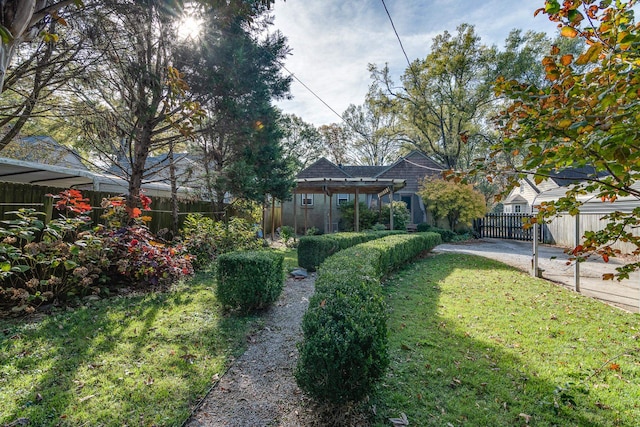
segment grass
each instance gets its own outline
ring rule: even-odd
[[[120,297],[86,302],[80,307],[55,312],[38,320],[0,320],[0,426],[21,420],[37,426],[152,425],[173,426],[183,424],[192,409],[245,346],[247,335],[255,323],[256,317],[223,316],[213,293],[213,280],[210,272],[177,286],[173,291],[132,297]]]
[[[430,426],[557,426],[636,426],[640,417],[640,360],[638,316],[621,311],[490,260],[462,254],[440,254],[421,260],[395,275],[387,284],[386,290],[392,311],[389,323],[392,364],[388,373],[369,403],[375,407],[374,426],[389,426],[388,418],[400,418],[403,412],[411,425]]]

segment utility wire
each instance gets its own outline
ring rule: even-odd
[[[399,43],[408,65],[411,67],[411,64],[407,54],[403,45],[400,37],[397,31],[392,18],[386,5],[384,0],[381,0],[392,27],[397,39]]]
[[[301,80],[293,73],[283,65],[282,64],[282,68],[290,74],[292,78],[296,80],[298,82],[308,91],[315,97],[330,110],[343,121],[344,121],[343,117],[334,109],[318,95]]]

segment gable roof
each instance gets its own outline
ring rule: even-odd
[[[327,159],[323,157],[318,160],[297,174],[297,178],[350,178],[351,176],[338,166]]]
[[[389,166],[343,166],[342,169],[345,173],[349,174],[352,177],[374,177],[386,170]]]
[[[88,170],[82,161],[78,153],[71,149],[58,143],[55,139],[46,135],[37,135],[33,136],[24,136],[13,139],[3,151],[3,155],[7,157],[28,162],[32,162],[81,170]]]
[[[381,178],[385,177],[390,178],[395,177],[399,175],[406,174],[407,170],[411,170],[415,171],[420,170],[423,177],[427,175],[434,175],[439,174],[446,169],[420,151],[414,150],[405,156],[401,157],[395,162],[377,175],[375,176]]]

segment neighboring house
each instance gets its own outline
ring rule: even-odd
[[[542,229],[543,242],[566,247],[575,247],[576,234],[582,238],[586,231],[596,231],[604,229],[609,222],[601,217],[616,211],[628,213],[640,207],[640,200],[632,196],[619,197],[615,202],[603,201],[594,193],[586,193],[576,197],[582,204],[579,209],[579,216],[562,213],[549,219]],[[555,173],[548,179],[536,185],[531,177],[520,180],[520,186],[513,189],[504,203],[504,213],[536,213],[536,207],[544,202],[553,202],[566,195],[572,183],[582,182],[595,176],[594,168],[587,167],[576,169],[568,169]],[[615,242],[612,247],[626,252],[630,252],[636,249],[635,245],[622,242]],[[640,230],[633,229],[634,235],[640,235]],[[634,188],[640,189],[640,183],[635,183]]]
[[[81,158],[75,151],[62,145],[57,142],[50,136],[28,136],[15,138],[2,150],[1,155],[8,158],[63,167],[72,169],[87,170],[87,167],[82,163]]]
[[[128,193],[128,182],[122,167],[113,164],[106,173],[90,171],[82,162],[80,156],[74,151],[57,143],[54,139],[48,136],[20,137],[10,143],[0,154],[0,181],[25,183],[36,185],[100,191],[116,194]],[[148,163],[151,174],[143,181],[142,188],[147,195],[155,197],[171,197],[167,156],[149,157]],[[195,192],[186,184],[191,182],[196,168],[196,162],[183,154],[176,155],[179,190],[182,198]]]
[[[174,158],[175,174],[178,186],[191,188],[199,186],[199,181],[204,175],[204,170],[198,161],[191,155],[187,153],[175,153]],[[147,157],[145,165],[144,182],[162,183],[170,185],[171,181],[169,154],[163,154],[161,155]],[[107,173],[121,177],[125,179],[130,175],[131,167],[128,160],[122,160],[108,168]]]
[[[519,181],[519,186],[512,189],[503,202],[504,209],[503,213],[532,213],[540,195],[552,190],[564,187],[572,183],[581,182],[595,176],[595,170],[591,167],[583,167],[581,168],[570,168],[554,173],[548,178],[537,184],[535,182],[533,176],[527,176]]]
[[[420,197],[416,194],[419,189],[420,182],[427,176],[439,176],[445,168],[419,151],[413,151],[390,165],[382,166],[350,166],[336,165],[323,157],[299,173],[296,178],[296,187],[293,200],[282,203],[281,218],[280,224],[295,226],[299,232],[314,227],[326,233],[340,231],[340,218],[338,206],[344,203],[352,203],[356,198],[371,208],[378,208],[380,202],[386,204],[393,195],[393,200],[405,202],[410,212],[410,223],[417,224],[427,222],[428,214]]]

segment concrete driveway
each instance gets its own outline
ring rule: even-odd
[[[629,279],[619,282],[615,280],[602,281],[602,275],[606,273],[615,273],[615,267],[621,264],[619,260],[613,259],[608,263],[595,259],[580,263],[580,293],[632,312],[639,312],[640,302],[640,273],[633,273]],[[435,248],[433,252],[455,252],[472,254],[494,259],[522,270],[530,274],[532,270],[533,247],[532,242],[484,238],[467,242],[442,244]],[[538,265],[542,270],[542,277],[562,285],[570,289],[574,290],[574,264],[567,265],[568,257],[563,248],[540,244],[538,248]]]

